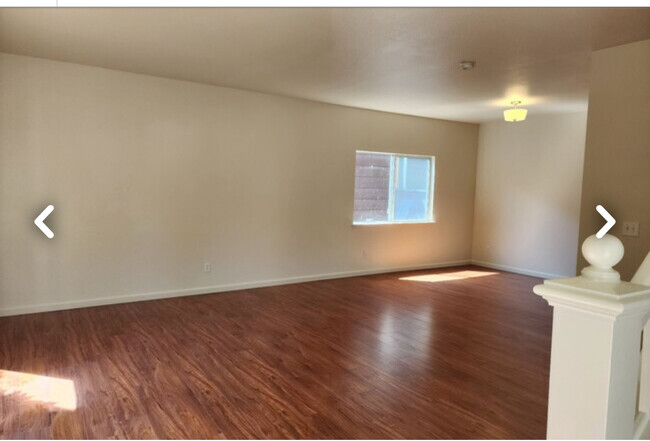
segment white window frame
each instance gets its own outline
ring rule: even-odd
[[[389,220],[385,221],[353,221],[353,226],[397,225],[400,224],[426,224],[435,223],[434,200],[435,176],[435,156],[431,155],[420,155],[388,152],[384,152],[361,150],[355,150],[355,165],[356,163],[356,155],[360,153],[371,154],[379,154],[392,156],[390,166],[390,177],[388,214]],[[394,220],[394,211],[395,175],[395,171],[397,160],[401,157],[408,157],[430,159],[429,184],[429,195],[427,219],[422,220]],[[356,166],[355,168],[355,188],[356,186]]]

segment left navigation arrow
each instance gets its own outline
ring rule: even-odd
[[[43,221],[49,216],[54,209],[53,205],[48,205],[38,216],[34,221],[35,225],[49,238],[51,239],[54,237],[54,233],[45,225]]]

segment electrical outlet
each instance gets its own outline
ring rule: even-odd
[[[205,262],[204,265],[204,272],[211,272],[211,263],[209,262]]]
[[[623,228],[622,235],[625,236],[639,236],[639,222],[637,221],[624,221],[623,224]]]

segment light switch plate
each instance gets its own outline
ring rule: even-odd
[[[624,221],[623,224],[623,228],[622,235],[625,236],[639,236],[639,222],[637,221]]]

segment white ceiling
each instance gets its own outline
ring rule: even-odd
[[[531,115],[586,110],[590,53],[599,49],[650,38],[650,9],[431,8],[315,9],[4,9],[0,10],[0,51],[308,99],[363,108],[460,121],[482,122],[501,118],[501,108],[514,99],[521,100]],[[459,71],[460,60],[476,60],[474,71]]]

